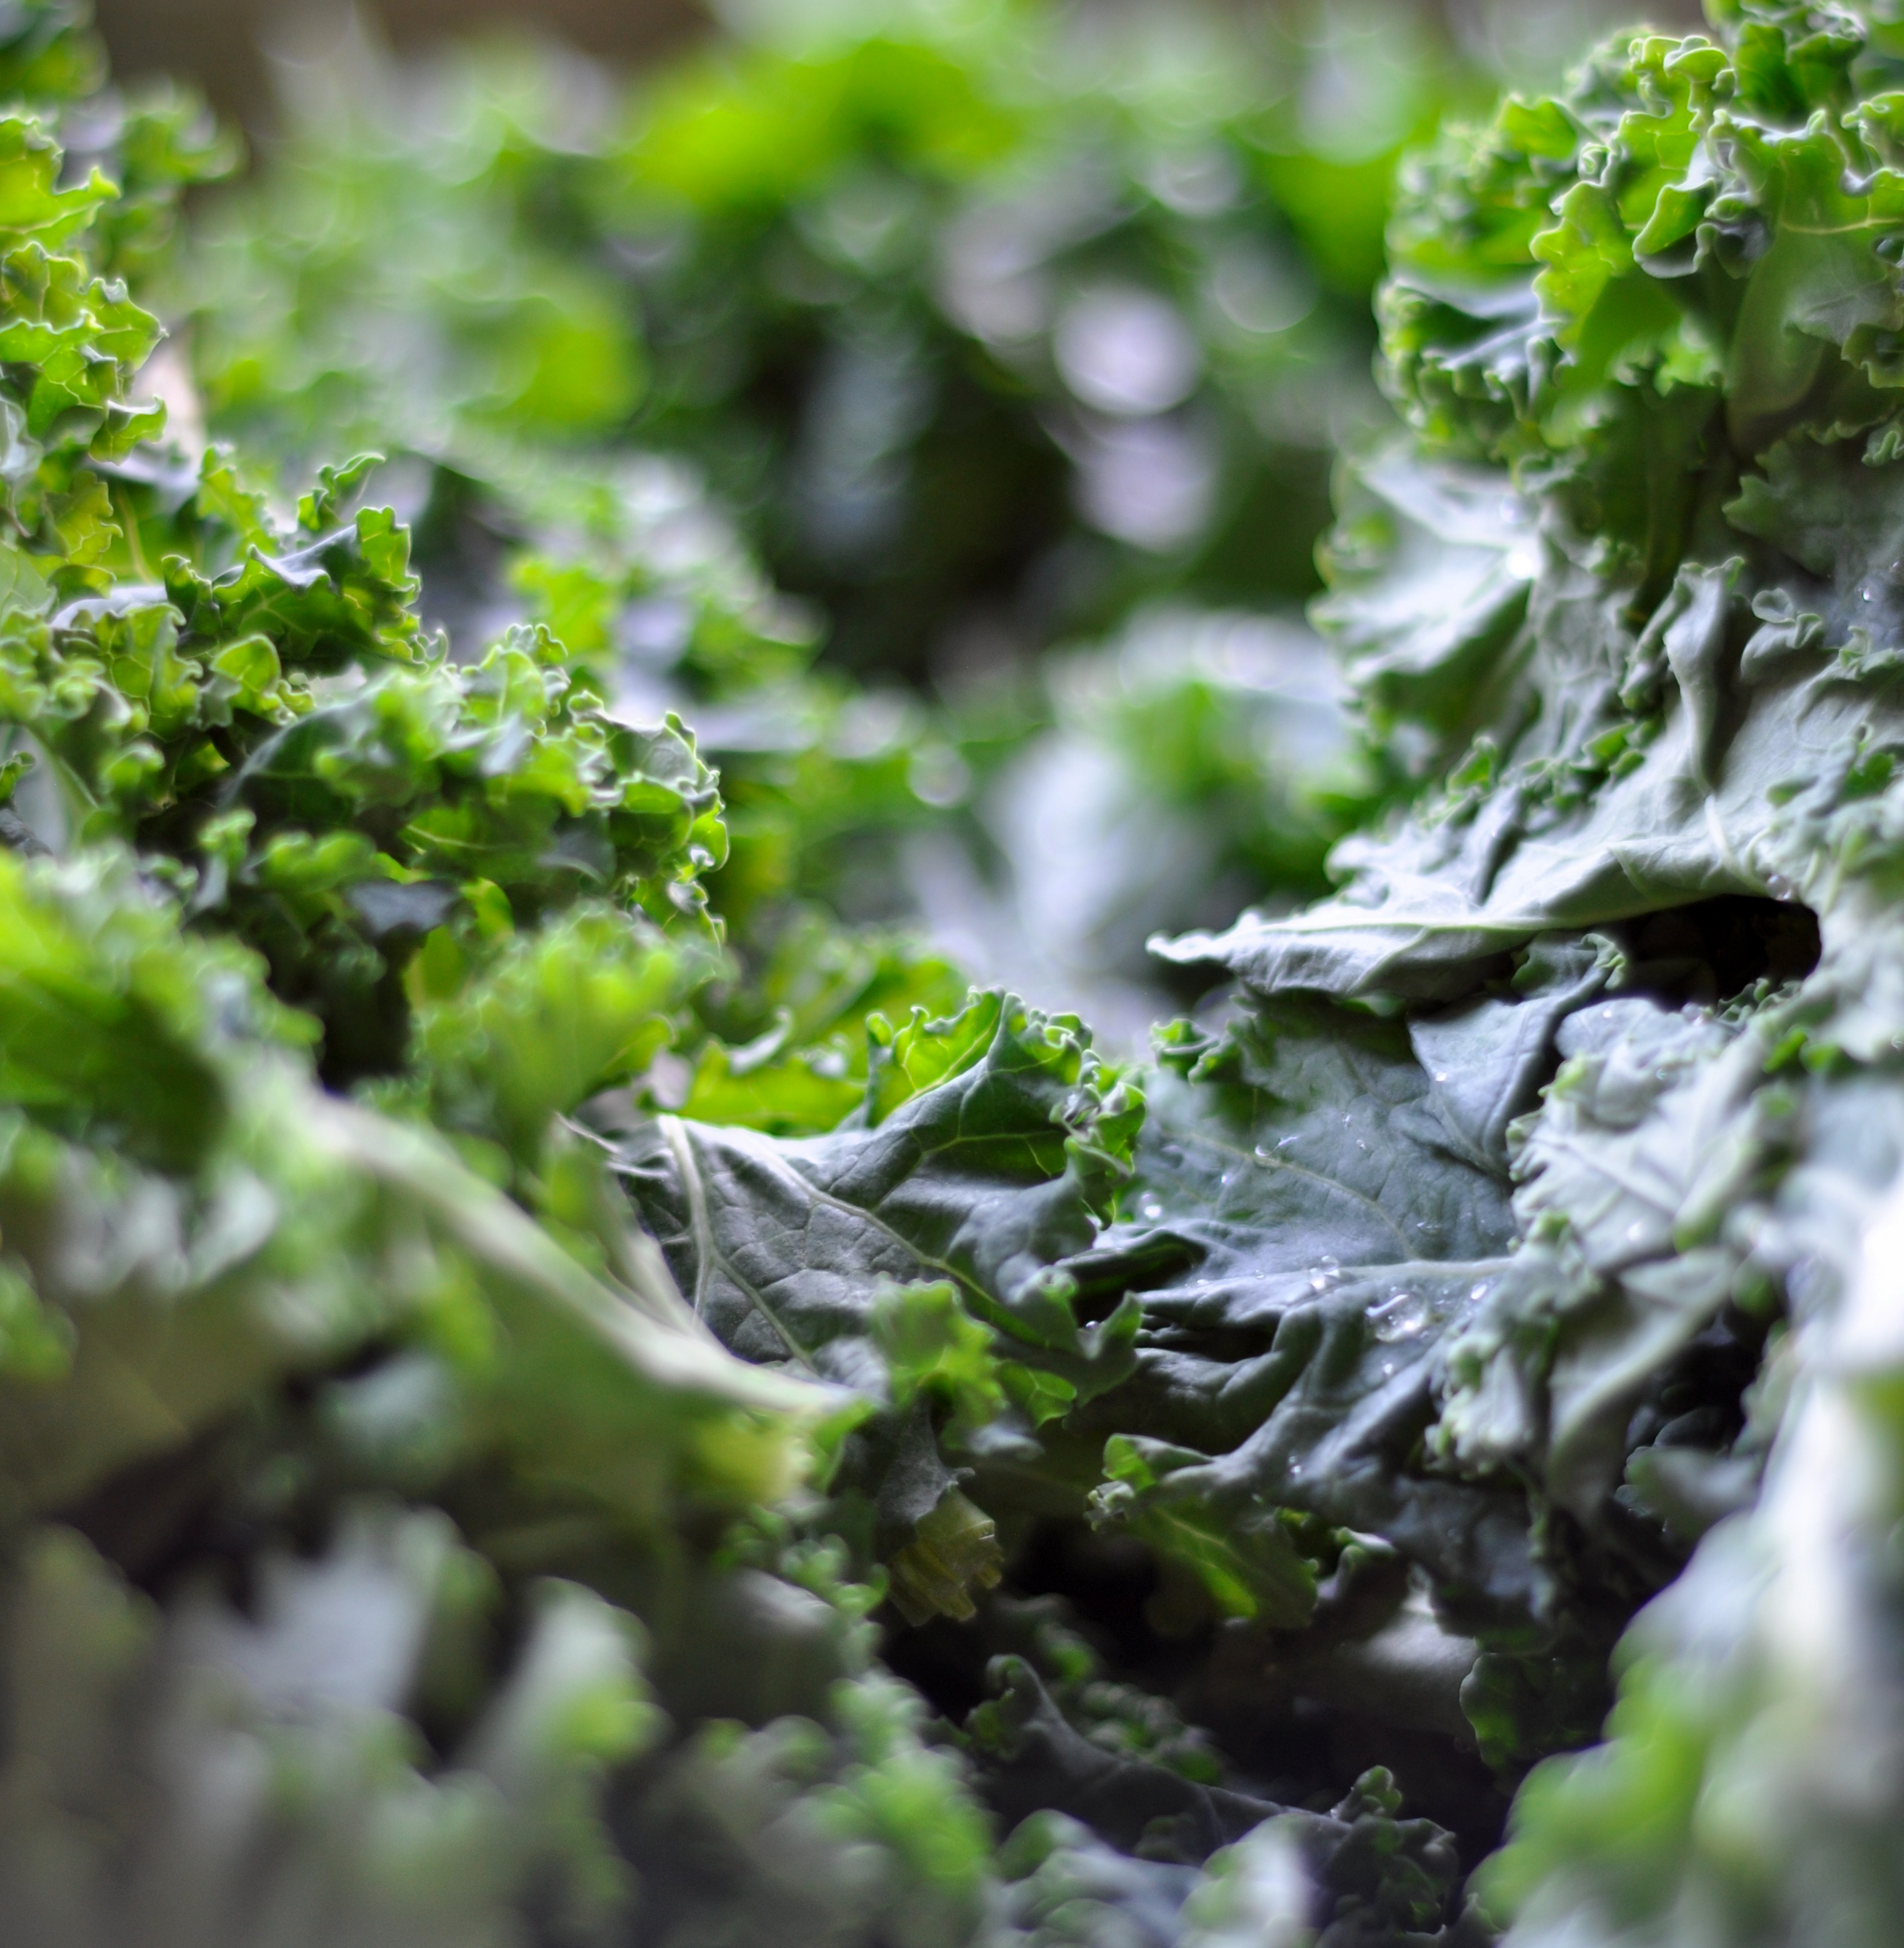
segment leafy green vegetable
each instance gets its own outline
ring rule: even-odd
[[[1462,1694],[1487,1749],[1504,1758],[1583,1739],[1581,1662],[1624,1608],[1692,1564],[1634,1627],[1605,1750],[1540,1770],[1483,1892],[1514,1942],[1875,1938],[1889,1872],[1856,1836],[1875,1811],[1887,1683],[1847,1647],[1883,1640],[1867,1601],[1865,1472],[1885,1411],[1836,1340],[1887,1300],[1841,1297],[1895,1161],[1886,820],[1897,714],[1889,662],[1896,234],[1887,115],[1899,50],[1875,11],[1747,4],[1714,10],[1719,41],[1639,35],[1610,42],[1558,98],[1507,102],[1490,127],[1449,137],[1407,179],[1382,308],[1388,373],[1412,435],[1363,463],[1335,554],[1341,580],[1326,611],[1397,755],[1437,780],[1406,825],[1342,848],[1335,900],[1171,949],[1223,961],[1267,1009],[1349,1004],[1406,1020],[1431,1074],[1444,1057],[1425,1037],[1538,986],[1565,941],[1599,970],[1547,1026],[1541,1106],[1505,1126],[1518,1242],[1446,1347],[1429,1465],[1525,1485],[1553,1630],[1544,1680],[1521,1646],[1491,1637]],[[1818,1689],[1822,1670],[1860,1701],[1856,1732]],[[1465,1095],[1477,1050],[1448,1047]]]
[[[1098,1307],[1081,1273],[1128,1177],[1143,1103],[1079,1025],[965,986],[945,960],[795,904],[832,884],[805,863],[905,801],[935,816],[950,739],[808,670],[808,631],[662,472],[553,452],[586,421],[564,344],[516,393],[467,364],[425,361],[457,396],[454,442],[426,439],[420,377],[368,411],[363,454],[315,465],[200,445],[176,366],[157,374],[182,420],[130,401],[160,329],[116,276],[152,280],[179,190],[225,164],[187,104],[96,113],[77,20],[32,5],[21,13],[39,113],[14,115],[5,386],[11,430],[0,654],[8,738],[0,913],[0,1658],[8,1686],[0,1882],[25,1940],[253,1940],[269,1927],[369,1939],[611,1940],[638,1913],[653,1937],[1012,1941],[1040,1924],[993,1862],[1011,1757],[983,1730],[948,1742],[907,1684],[875,1668],[868,1612],[987,1624],[1006,1559],[997,1519],[965,1490],[1002,1464],[1081,1510],[1094,1457],[1059,1421],[1131,1372],[1136,1303]],[[1065,1699],[1084,1723],[1208,1776],[1224,1763],[1144,1693],[1102,1680]],[[752,1235],[758,1179],[802,1159],[786,1184],[840,1249],[781,1266]],[[720,796],[671,702],[725,711],[740,848],[719,910],[702,883],[730,858]],[[809,1271],[804,1371],[729,1354]],[[464,491],[528,540],[504,575],[456,571]],[[1161,1897],[1173,1915],[1231,1826],[1183,1831]],[[418,547],[397,507],[416,459],[430,466]],[[516,290],[529,330],[556,274],[532,260]],[[492,313],[470,355],[516,349]],[[380,505],[369,434],[397,451]],[[783,708],[802,726],[791,745],[758,740]]]
[[[69,1529],[30,1532],[10,1596],[8,1818],[0,1879],[21,1940],[37,1943],[157,1940],[182,1928],[214,1941],[244,1942],[281,1914],[313,1940],[323,1928],[441,1941],[505,1938],[535,1889],[583,1939],[601,1940],[627,1902],[626,1872],[609,1850],[600,1813],[603,1774],[653,1744],[662,1726],[639,1677],[635,1627],[585,1590],[550,1582],[537,1590],[529,1633],[503,1689],[466,1736],[453,1766],[430,1777],[403,1705],[428,1696],[495,1599],[485,1565],[460,1549],[445,1520],[370,1506],[352,1515],[331,1553],[315,1564],[271,1562],[256,1618],[236,1615],[208,1592],[161,1622]]]
[[[388,1940],[981,1948],[1876,1941],[1893,1912],[1899,1047],[1904,39],[1884,8],[1714,0],[1711,37],[1633,32],[1403,166],[1378,309],[1394,423],[1354,433],[1312,637],[1273,605],[1303,592],[1326,403],[1355,399],[1354,312],[1392,157],[1456,82],[1375,17],[1254,49],[1230,28],[1087,32],[1034,8],[758,19],[624,97],[550,56],[470,57],[405,79],[357,40],[298,74],[283,156],[178,235],[180,196],[232,160],[185,97],[121,103],[76,8],[22,0],[0,18],[0,1909],[27,1943]],[[984,622],[1009,666],[990,687],[924,682]],[[1127,1055],[1163,982],[1195,1009]]]

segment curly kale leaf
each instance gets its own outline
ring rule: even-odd
[[[1596,935],[1602,979],[1551,1025],[1510,1117],[1465,1115],[1466,1149],[1512,1176],[1513,1222],[1495,1271],[1441,1345],[1417,1468],[1468,1487],[1519,1483],[1554,1638],[1539,1649],[1489,1624],[1463,1699],[1489,1754],[1515,1763],[1590,1733],[1593,1667],[1625,1610],[1692,1563],[1633,1630],[1607,1750],[1538,1774],[1488,1898],[1519,1915],[1512,1940],[1859,1939],[1887,1899],[1888,1877],[1848,1841],[1882,1797],[1860,1788],[1814,1819],[1766,1780],[1838,1776],[1809,1733],[1831,1717],[1805,1660],[1848,1670],[1880,1722],[1887,1681],[1788,1632],[1798,1611],[1875,1646],[1863,1537],[1878,1519],[1855,1485],[1883,1417],[1834,1350],[1842,1321],[1875,1317],[1877,1272],[1847,1301],[1850,1264],[1895,1165],[1897,686],[1893,664],[1899,208],[1890,119],[1896,34],[1866,11],[1747,3],[1713,9],[1719,42],[1636,33],[1610,44],[1555,98],[1508,102],[1488,128],[1453,135],[1411,175],[1397,217],[1383,321],[1390,377],[1414,438],[1362,463],[1335,554],[1339,589],[1327,609],[1378,728],[1432,782],[1409,818],[1341,848],[1335,899],[1169,948],[1228,968],[1261,1017],[1323,997],[1405,1023],[1432,1071],[1435,1024],[1498,1003],[1517,963],[1555,933]]]
[[[1218,1037],[1181,1041],[1167,1053],[1183,1079],[1157,1088],[1122,1222],[1101,1240],[1090,1275],[1137,1286],[1143,1322],[1132,1380],[1074,1418],[1092,1429],[1185,1448],[1137,1491],[1160,1519],[1174,1510],[1217,1535],[1249,1528],[1248,1510],[1302,1509],[1339,1527],[1378,1534],[1431,1570],[1449,1593],[1522,1610],[1533,1600],[1524,1509],[1515,1492],[1435,1478],[1416,1466],[1416,1450],[1434,1414],[1439,1351],[1498,1280],[1514,1237],[1504,1165],[1475,1155],[1464,1109],[1492,1085],[1510,1113],[1532,1090],[1519,1044],[1539,1050],[1582,985],[1577,966],[1561,997],[1487,1003],[1514,1024],[1506,1035],[1471,1026],[1457,1078],[1458,1025],[1436,1024],[1445,1041],[1433,1069],[1424,1068],[1405,1025],[1297,1003],[1241,1016]]]
[[[862,1357],[869,1300],[878,1280],[950,1280],[973,1316],[998,1330],[1014,1358],[1046,1370],[1065,1398],[1103,1388],[1127,1364],[1128,1313],[1087,1326],[1073,1309],[1078,1283],[1063,1264],[1090,1246],[1113,1191],[1125,1176],[1143,1098],[1105,1073],[1075,1018],[1044,1019],[1006,995],[975,995],[959,1016],[932,1022],[920,1011],[881,1053],[858,1118],[829,1137],[786,1141],[658,1118],[623,1140],[616,1151],[616,1171],[673,1263],[684,1294],[723,1340],[750,1357],[846,1379]]]
[[[786,1413],[823,1415],[822,1397],[727,1358],[685,1311],[659,1264],[627,1259],[628,1285],[596,1276],[425,1131],[388,1121],[318,1090],[293,1045],[259,1037],[284,1022],[242,951],[197,942],[118,865],[95,859],[66,869],[0,859],[0,903],[8,916],[0,969],[0,1039],[17,1072],[0,1183],[8,1300],[7,1410],[0,1432],[8,1503],[20,1513],[63,1508],[132,1464],[172,1453],[290,1376],[317,1372],[393,1335],[434,1348],[472,1453],[515,1453],[556,1493],[578,1493],[636,1521],[655,1520],[676,1492],[727,1496],[771,1487],[791,1460]],[[631,1448],[616,1430],[630,1411],[647,1418],[651,1434]]]

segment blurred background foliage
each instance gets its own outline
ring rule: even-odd
[[[1396,157],[1515,76],[1552,73],[1606,23],[1590,5],[1059,5],[1021,0],[737,0],[712,20],[674,6],[428,7],[235,12],[230,0],[141,0],[99,14],[122,73],[188,64],[252,126],[253,166],[210,199],[155,299],[178,335],[162,386],[209,432],[304,468],[374,442],[389,460],[377,487],[414,526],[428,618],[472,657],[510,621],[544,622],[632,718],[680,709],[723,777],[733,852],[711,889],[745,972],[728,1033],[765,1033],[764,969],[814,917],[919,929],[972,972],[1093,1015],[1113,1039],[1134,1038],[1162,1003],[1146,938],[1317,894],[1332,841],[1409,789],[1369,756],[1301,610],[1316,587],[1333,454],[1378,420],[1370,306]],[[268,91],[247,78],[257,48],[269,48]]]

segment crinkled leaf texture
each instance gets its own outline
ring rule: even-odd
[[[1325,609],[1378,730],[1425,782],[1408,817],[1338,848],[1338,894],[1314,907],[1164,945],[1171,957],[1225,968],[1252,1025],[1318,1011],[1344,1047],[1385,1022],[1411,1049],[1447,1156],[1490,1175],[1512,1211],[1445,1322],[1388,1475],[1521,1495],[1540,1647],[1493,1618],[1462,1698],[1485,1752],[1510,1767],[1593,1734],[1595,1669],[1626,1613],[1669,1582],[1619,1655],[1624,1685],[1606,1751],[1537,1773],[1487,1892],[1518,1943],[1875,1940],[1888,1928],[1895,1876],[1868,1839],[1897,1758],[1876,1546],[1884,1506],[1886,1241],[1872,1215],[1896,1168],[1898,799],[1899,292],[1896,30],[1870,11],[1744,2],[1713,8],[1720,39],[1620,36],[1553,101],[1510,100],[1489,127],[1450,136],[1406,181],[1383,309],[1388,377],[1412,433],[1356,467]],[[1211,1264],[1210,1401],[1273,1362],[1288,1325],[1258,1351],[1215,1337],[1244,1311],[1212,1239],[1195,1239],[1195,1270]],[[1208,1494],[1305,1397],[1279,1371],[1212,1474],[1173,1466],[1149,1492]],[[1366,1290],[1330,1376],[1369,1360],[1394,1288]],[[1297,1453],[1285,1438],[1259,1493],[1288,1500]],[[1437,1215],[1431,1179],[1412,1170],[1407,1214]],[[1431,1318],[1441,1290],[1409,1267],[1410,1299]],[[1155,1091],[1146,1146],[1169,1138],[1169,1097]]]
[[[1124,1208],[1132,1214],[1099,1241],[1090,1276],[1139,1286],[1144,1322],[1135,1374],[1125,1387],[1084,1410],[1093,1427],[1127,1430],[1221,1458],[1171,1469],[1143,1492],[1160,1506],[1203,1506],[1220,1533],[1255,1509],[1301,1508],[1337,1526],[1381,1535],[1431,1569],[1450,1593],[1524,1611],[1533,1596],[1521,1498],[1512,1487],[1472,1486],[1422,1472],[1413,1454],[1434,1416],[1436,1349],[1496,1279],[1514,1233],[1503,1173],[1463,1155],[1459,1120],[1417,1058],[1404,1025],[1297,1000],[1242,1016],[1217,1035],[1180,1042],[1168,1053],[1180,1075],[1158,1090]],[[1509,1056],[1493,1080],[1511,1099],[1520,1081]],[[1540,1015],[1536,1044],[1549,1017],[1538,1000],[1507,1012]],[[1483,1080],[1478,1065],[1462,1078],[1472,1089]]]
[[[1081,1328],[1071,1304],[1076,1286],[1060,1263],[1090,1246],[1111,1192],[1122,1177],[1143,1099],[1106,1078],[1074,1018],[1045,1019],[1007,995],[975,996],[958,1018],[912,1025],[875,1073],[858,1122],[822,1138],[777,1141],[666,1117],[653,1119],[619,1146],[616,1170],[674,1263],[684,1293],[724,1341],[752,1357],[848,1377],[874,1282],[949,1277],[975,1314],[1011,1338],[1015,1354],[1073,1383],[1101,1387],[1118,1359],[1119,1323]]]
[[[943,969],[793,971],[728,1007],[748,1037],[695,1046],[684,1007],[718,965],[701,877],[725,856],[716,787],[685,727],[610,706],[611,635],[644,587],[629,562],[523,571],[533,601],[588,637],[527,627],[459,662],[420,625],[407,535],[390,510],[358,506],[367,462],[320,473],[293,526],[218,454],[169,459],[125,403],[153,322],[100,273],[104,181],[62,176],[55,146],[20,117],[0,125],[1,713],[29,743],[0,858],[0,1876],[48,1944],[312,1925],[375,1940],[1440,1942],[1484,1940],[1450,1836],[1401,1816],[1391,1779],[1287,1807],[1212,1732],[1248,1743],[1220,1706],[1271,1695],[1534,1770],[1509,1850],[1480,1884],[1527,1943],[1882,1940],[1894,1907],[1898,1049],[1904,1044],[1904,76],[1895,27],[1861,11],[1739,0],[1714,9],[1723,41],[1630,35],[1411,168],[1383,299],[1385,370],[1409,428],[1350,472],[1323,620],[1412,806],[1334,858],[1338,889],[1164,948],[1233,978],[1195,1022],[1163,1031],[1157,1074],[1107,1067],[1075,1020],[997,991],[944,1012]],[[1134,1540],[1155,1582],[1115,1654],[1203,1664],[1177,1703],[1122,1682],[1037,1607],[999,1592],[1027,1537],[1087,1525],[1116,1561]],[[942,1646],[957,1624],[963,1728],[929,1732],[914,1694],[873,1665],[867,1617],[888,1593],[888,1646]],[[802,763],[746,771],[764,901]],[[743,682],[687,627],[703,698],[749,708],[772,686]],[[687,1114],[659,1106],[656,1056],[689,1041]]]
[[[1032,1425],[1114,1385],[1130,1369],[1135,1304],[1119,1305],[1093,1323],[1081,1319],[1070,1261],[1090,1249],[1128,1162],[1143,1098],[1103,1069],[1075,1018],[1047,1019],[997,991],[973,994],[958,1016],[931,1021],[921,1010],[876,1053],[861,1108],[829,1137],[789,1140],[666,1116],[646,1118],[613,1143],[612,1166],[645,1227],[657,1239],[694,1314],[743,1357],[854,1388],[891,1409],[857,1441],[847,1478],[871,1492],[880,1553],[905,1552],[898,1594],[910,1608],[965,1611],[969,1580],[997,1580],[989,1527],[954,1519],[964,1501],[934,1439],[926,1373],[913,1373],[895,1393],[908,1329],[888,1293],[943,1281],[964,1311],[969,1363],[983,1394],[954,1433],[963,1445],[1037,1451]],[[919,1545],[954,1555],[934,1565],[916,1553]],[[950,1314],[929,1340],[955,1330]]]
[[[793,964],[729,965],[700,882],[728,857],[716,785],[687,730],[631,672],[635,602],[690,603],[682,668],[737,750],[785,705],[800,737],[743,774],[752,824],[736,914],[797,887],[800,848],[941,789],[910,727],[866,759],[832,752],[849,711],[743,563],[662,564],[640,470],[580,467],[565,494],[482,421],[531,410],[571,430],[614,421],[635,395],[632,348],[611,324],[591,397],[585,341],[544,291],[490,295],[534,330],[478,331],[461,370],[531,354],[527,393],[470,414],[458,450],[562,547],[517,567],[534,619],[456,652],[423,622],[406,524],[364,498],[374,454],[320,468],[290,517],[225,450],[160,444],[163,411],[130,402],[159,327],[113,275],[157,250],[177,190],[220,166],[179,115],[91,103],[76,9],[27,0],[0,16],[0,74],[113,159],[122,194],[26,114],[0,116],[0,1912],[30,1944],[421,1942],[963,1948],[1037,1940],[1069,1874],[1129,1893],[1162,1934],[1261,1925],[1432,1940],[1455,1900],[1448,1836],[1400,1810],[1380,1774],[1326,1819],[1226,1782],[1216,1751],[1162,1701],[1073,1668],[1031,1711],[1022,1683],[956,1736],[872,1659],[872,1609],[988,1626],[1005,1554],[978,1478],[1003,1466],[1074,1513],[1098,1478],[1096,1441],[1065,1421],[1133,1376],[1140,1301],[1105,1289],[1100,1241],[1130,1176],[1141,1094],[1094,1056],[1080,1023],[985,994],[950,1014],[944,963],[786,929]],[[1373,1550],[1298,1509],[1261,1510],[1240,1589],[1292,1621]],[[1092,1803],[1108,1833],[1137,1848],[1146,1807],[1177,1822],[1159,1861],[1054,1828],[1001,1866],[991,1820],[1053,1751],[1053,1801]],[[786,1139],[654,1112],[677,1041],[695,1109],[814,1134]],[[1269,1819],[1287,1827],[1199,1881],[1202,1856]],[[1192,1537],[1227,1574],[1225,1539],[1137,1510],[1134,1521]],[[1159,1457],[1135,1441],[1116,1485],[1140,1490]]]
[[[1896,1864],[1886,1838],[1898,1818],[1899,1698],[1888,1549],[1896,1525],[1903,1201],[1895,1190],[1862,1211],[1840,1211],[1865,1220],[1862,1261],[1843,1304],[1816,1323],[1757,1507],[1712,1532],[1682,1580],[1644,1614],[1623,1647],[1620,1694],[1603,1748],[1577,1759],[1552,1761],[1528,1782],[1509,1849],[1487,1870],[1487,1899],[1516,1916],[1510,1943],[1678,1943],[1718,1912],[1741,1917],[1741,1938],[1803,1940],[1831,1948],[1884,1938],[1899,1895]]]

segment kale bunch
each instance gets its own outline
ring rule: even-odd
[[[1051,1587],[1070,1494],[1098,1534],[1136,1537],[1162,1565],[1132,1645],[1243,1776],[1295,1770],[1304,1708],[1429,1736],[1459,1724],[1505,1787],[1548,1755],[1592,1742],[1623,1672],[1610,1746],[1538,1770],[1464,1926],[1514,1922],[1513,1940],[1875,1940],[1895,1900],[1880,1846],[1896,1742],[1887,1706],[1884,1196],[1897,1167],[1896,950],[1886,825],[1898,734],[1892,719],[1899,222],[1888,112],[1904,43],[1871,14],[1746,5],[1714,17],[1716,37],[1620,36],[1555,98],[1508,101],[1490,125],[1445,138],[1405,178],[1383,296],[1384,370],[1406,426],[1350,467],[1322,617],[1391,762],[1422,780],[1409,814],[1338,847],[1334,898],[1159,945],[1233,977],[1220,1001],[1161,1036],[1143,1125],[1094,1229],[988,1270],[972,1247],[1020,1239],[977,1202],[947,1214],[915,1165],[895,1206],[875,1132],[722,1159],[708,1137],[622,1137],[622,1174],[684,1282],[715,1265],[799,1326],[805,1354],[863,1332],[827,1280],[849,1202],[904,1242],[906,1276],[946,1273],[1005,1353],[1071,1388],[1010,1382],[994,1430],[941,1422],[941,1452],[973,1469],[958,1491],[996,1521],[1003,1589]],[[994,1769],[1036,1761],[1050,1804],[1115,1824],[1025,1732],[1044,1708],[1006,1667],[1012,1709],[967,1732]],[[1396,1766],[1402,1782],[1458,1825],[1456,1758],[1431,1743]],[[1092,1366],[1052,1365],[1074,1326]],[[835,1206],[824,1230],[803,1213],[811,1186]],[[901,1113],[924,1140],[930,1093]],[[970,1552],[973,1602],[993,1571]]]
[[[581,575],[572,647],[535,619],[454,639],[420,615],[408,526],[368,493],[374,462],[340,458],[281,502],[277,454],[253,470],[191,426],[192,397],[122,271],[147,284],[179,191],[229,159],[182,100],[137,112],[98,92],[99,64],[75,10],[29,3],[0,20],[10,70],[4,246],[5,852],[0,855],[0,1911],[22,1942],[811,1940],[997,1941],[1206,1909],[1211,1928],[1283,1922],[1307,1902],[1307,1860],[1372,1913],[1425,1915],[1453,1872],[1446,1841],[1400,1810],[1382,1773],[1204,1877],[1196,1863],[1280,1809],[1222,1782],[1223,1763],[1164,1701],[1121,1685],[1059,1617],[1025,1613],[999,1707],[972,1733],[935,1728],[918,1692],[879,1666],[872,1615],[970,1615],[1000,1559],[992,1521],[960,1489],[959,1441],[1048,1419],[1126,1366],[1132,1311],[1093,1331],[1038,1261],[1085,1242],[1126,1171],[1141,1102],[1081,1028],[994,994],[938,1003],[949,969],[823,923],[791,929],[751,977],[776,1025],[744,1050],[709,1031],[734,977],[703,884],[728,853],[718,786],[678,718],[644,721],[603,671]],[[851,1333],[737,1357],[720,1342],[765,1312],[700,1271],[685,1296],[634,1200],[697,1144],[776,1154],[748,1123],[830,1132],[836,1206],[894,1229],[877,1265],[836,1272]],[[1039,1794],[1030,1824],[981,1795],[982,1754],[1003,1777],[1056,1738],[1066,1763],[1129,1776],[1182,1841],[1140,1860]],[[736,662],[771,665],[780,637],[752,625],[744,563],[656,547],[651,575]],[[975,1185],[1020,1245],[946,1240]],[[1008,1359],[968,1305],[992,1286],[1027,1344]],[[631,490],[580,541],[653,510]],[[694,1179],[681,1218],[697,1236],[717,1221]],[[726,1128],[656,1114],[669,1095]]]
[[[814,633],[681,475],[631,453],[641,360],[625,285],[524,184],[626,186],[667,124],[530,141],[505,114],[367,151],[359,187],[417,170],[416,209],[383,213],[453,260],[414,308],[394,284],[362,313],[260,309],[286,335],[245,364],[199,309],[212,427],[260,444],[209,445],[144,299],[163,296],[179,192],[230,160],[183,98],[121,102],[75,8],[0,8],[0,1908],[29,1948],[261,1941],[789,1948],[1865,1943],[1896,1908],[1904,32],[1878,7],[1715,5],[1711,35],[1617,37],[1557,95],[1511,98],[1408,165],[1390,231],[1380,368],[1400,419],[1344,465],[1319,619],[1360,713],[1371,768],[1406,799],[1338,845],[1321,901],[1158,941],[1205,997],[1140,1062],[1105,1053],[1078,1016],[969,989],[945,957],[855,923],[848,835],[876,832],[902,796],[927,839],[957,834],[962,743],[814,661]],[[1180,768],[1249,810],[1253,752],[1218,734],[1257,625],[1155,638],[1213,699],[1190,736],[1146,705],[1135,649],[1056,690],[1134,771]],[[941,48],[740,57],[776,143],[898,94],[948,142],[1001,126]],[[260,291],[359,288],[367,216],[216,244]],[[742,169],[731,101],[679,121],[676,150]],[[1269,749],[1319,699],[1295,681],[1255,685]]]

